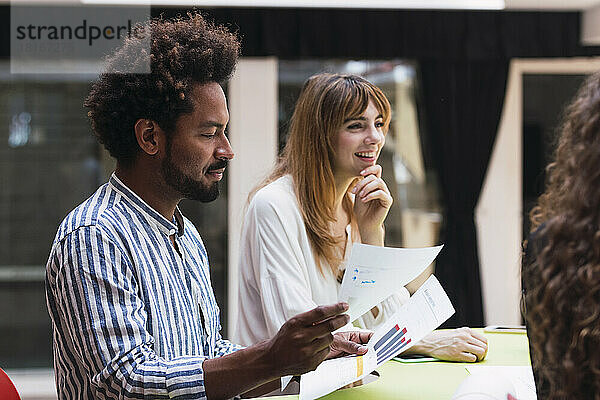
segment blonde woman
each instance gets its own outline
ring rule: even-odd
[[[243,227],[240,252],[239,316],[233,337],[241,343],[249,345],[271,337],[287,319],[316,305],[335,303],[344,269],[344,257],[354,242],[384,246],[384,232],[383,224],[393,200],[385,183],[381,178],[382,168],[375,163],[384,144],[391,117],[390,104],[381,90],[361,77],[351,75],[319,74],[308,79],[303,88],[291,119],[288,140],[281,158],[270,176],[251,193]],[[487,351],[487,342],[484,336],[467,328],[448,331],[435,331],[408,351],[447,360],[475,362],[484,358]],[[398,292],[361,317],[358,322],[363,328],[372,329],[392,315],[410,295],[402,286]]]

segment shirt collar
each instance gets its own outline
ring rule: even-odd
[[[182,215],[178,206],[176,207],[173,219],[171,222],[163,216],[149,205],[132,190],[128,187],[113,173],[110,178],[109,184],[118,192],[135,208],[141,212],[147,217],[148,221],[156,227],[162,232],[167,235],[177,234],[177,236],[183,236],[184,232],[184,220]]]

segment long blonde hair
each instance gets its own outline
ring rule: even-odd
[[[331,234],[330,224],[335,221],[334,205],[336,194],[333,170],[334,150],[332,143],[346,119],[362,116],[371,100],[384,119],[383,132],[387,133],[391,117],[391,108],[388,100],[380,89],[360,76],[323,73],[311,76],[304,84],[292,115],[288,132],[288,139],[282,154],[270,175],[250,193],[249,199],[261,188],[287,174],[291,175],[295,192],[318,267],[323,274],[322,260],[326,261],[335,276],[343,257],[337,249],[341,239]],[[352,203],[347,192],[342,204],[353,222]]]

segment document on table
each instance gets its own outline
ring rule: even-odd
[[[424,248],[397,248],[374,246],[362,244],[354,244],[347,262],[346,267],[339,294],[339,301],[346,301],[349,305],[348,313],[352,322],[420,275],[436,258],[443,246]]]
[[[318,366],[316,370],[302,375],[300,382],[300,391],[299,400],[311,400],[325,395],[339,388],[363,378],[375,369],[399,353],[411,347],[450,317],[454,312],[451,302],[435,276],[431,276],[408,301],[375,332],[367,345],[368,351],[364,356],[350,356],[325,361]]]
[[[515,394],[518,400],[537,400],[535,382],[533,372],[531,366],[491,366],[477,365],[465,367],[470,374],[477,372],[484,372],[489,376],[503,376],[509,380],[513,384],[516,391]]]

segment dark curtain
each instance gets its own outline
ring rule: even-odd
[[[508,61],[489,61],[421,61],[420,66],[420,76],[422,91],[422,111],[420,115],[430,152],[431,160],[439,178],[442,201],[445,208],[440,240],[445,246],[437,260],[435,273],[448,294],[456,310],[455,315],[445,323],[444,327],[471,326],[483,326],[483,317],[476,231],[474,221],[474,211],[480,192],[496,135],[503,104],[508,71]]]

